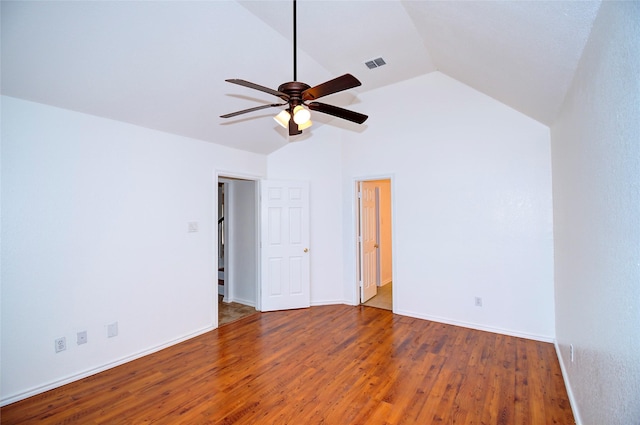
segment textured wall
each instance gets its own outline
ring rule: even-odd
[[[640,423],[640,103],[640,2],[603,2],[577,73],[558,120],[552,128],[552,137],[557,341],[577,416],[586,425],[627,425]],[[570,345],[574,346],[574,362],[570,358]]]

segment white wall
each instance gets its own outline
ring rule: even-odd
[[[230,298],[229,302],[237,302],[255,307],[256,301],[257,261],[257,246],[258,242],[256,230],[257,210],[256,197],[257,181],[230,180],[225,186],[230,215],[226,218],[229,229],[227,251],[229,266],[229,272],[226,276],[231,282]]]
[[[310,189],[310,247],[311,305],[335,304],[348,302],[344,297],[343,262],[342,240],[343,236],[342,217],[344,207],[342,200],[339,130],[327,125],[313,129],[313,136],[301,141],[294,141],[268,156],[268,178],[273,179],[287,179],[308,181]]]
[[[554,336],[552,213],[549,128],[437,72],[359,96],[361,102],[352,108],[370,115],[365,132],[342,132],[342,187],[344,205],[353,205],[354,180],[374,176],[392,176],[394,307],[396,313],[551,341]],[[345,295],[352,303],[356,302],[353,206],[343,210],[345,274]],[[482,297],[483,307],[474,307],[475,296]]]
[[[640,419],[640,106],[640,2],[603,2],[571,88],[566,98],[559,118],[552,128],[553,181],[555,236],[556,322],[557,343],[578,423],[598,425],[637,424]],[[569,344],[574,346],[574,362],[570,361]]]
[[[217,236],[216,219],[216,169],[265,176],[266,157],[104,119],[7,97],[2,97],[2,390],[1,399],[4,404],[88,373],[210,329],[217,323],[215,264]],[[106,339],[106,325],[116,320],[119,325],[119,337]],[[58,354],[54,353],[54,339],[65,336],[68,349]],[[88,344],[76,346],[76,331],[88,330]],[[199,222],[199,233],[187,233],[188,222]]]

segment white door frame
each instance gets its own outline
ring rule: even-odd
[[[218,181],[228,179],[240,179],[254,182],[256,199],[255,202],[256,207],[254,213],[256,226],[255,243],[256,272],[255,276],[256,294],[256,310],[260,311],[260,245],[260,210],[259,206],[260,188],[260,182],[261,176],[222,170],[215,170],[213,186],[214,190],[213,223],[217,223],[218,217]],[[218,291],[218,231],[217,225],[212,228],[213,236],[213,252],[216,256],[211,260],[215,261],[213,285],[215,297],[212,299],[217,301]],[[219,324],[218,319],[218,302],[212,302],[213,306],[212,311],[212,322],[214,328],[218,328]],[[229,249],[225,254],[225,287],[231,280],[227,278],[230,276],[229,272],[228,257]],[[227,202],[225,202],[225,220],[226,222],[228,209]],[[229,289],[225,288],[225,296],[228,296]]]
[[[390,184],[391,200],[391,221],[392,257],[391,261],[392,265],[392,280],[393,284],[392,291],[392,311],[395,311],[396,301],[395,293],[398,286],[402,282],[397,282],[396,277],[396,261],[393,252],[397,252],[397,245],[395,233],[396,223],[395,205],[396,201],[395,190],[395,174],[384,174],[382,175],[372,175],[355,177],[352,182],[353,194],[353,203],[352,207],[353,215],[353,227],[355,260],[355,283],[353,287],[353,292],[354,305],[360,305],[360,281],[359,276],[360,272],[359,243],[358,237],[359,235],[359,220],[358,191],[360,182],[382,180],[389,180]]]

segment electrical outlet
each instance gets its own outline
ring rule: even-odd
[[[116,322],[109,324],[107,327],[107,335],[109,339],[118,335],[118,322]]]
[[[88,342],[87,335],[87,331],[82,331],[77,333],[77,345],[85,344]]]
[[[62,337],[55,340],[55,352],[57,353],[66,350],[66,338],[64,337]]]
[[[571,344],[569,345],[570,357],[570,362],[574,363],[574,348],[573,344]]]
[[[482,298],[480,297],[475,297],[475,306],[478,307],[482,307]]]

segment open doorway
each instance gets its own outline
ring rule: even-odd
[[[233,177],[218,176],[218,236],[217,263],[218,277],[217,281],[218,327],[251,314],[256,313],[258,276],[258,216],[257,181]]]
[[[356,198],[357,202],[356,215],[357,237],[357,277],[360,301],[363,305],[386,309],[393,310],[392,253],[392,206],[391,179],[384,179],[361,180],[356,182]]]

